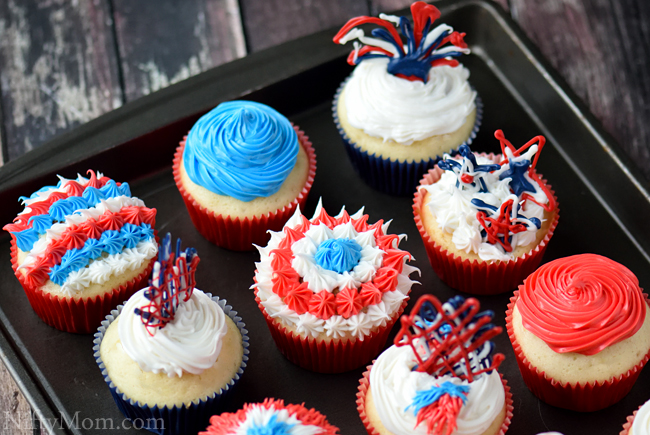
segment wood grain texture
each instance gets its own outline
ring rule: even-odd
[[[512,13],[525,32],[537,45],[545,56],[602,123],[604,127],[617,141],[650,180],[650,75],[650,3],[644,0],[548,0],[541,2],[534,0],[511,0]]]
[[[99,0],[72,2],[61,0],[0,0],[0,85],[7,143],[8,157],[12,159],[37,146],[52,137],[122,105],[122,101],[109,16],[105,2]]]
[[[34,435],[34,428],[37,424],[32,419],[30,407],[25,398],[23,397],[4,364],[0,363],[0,435]]]
[[[136,2],[129,0],[112,0],[120,62],[123,73],[126,101],[130,101],[184,79],[210,68],[245,55],[245,47],[237,0],[163,0]]]
[[[350,18],[361,15],[369,15],[368,5],[365,1],[353,0],[331,0],[323,1],[301,0],[240,0],[241,13],[247,40],[247,46],[251,52],[260,50],[271,46],[334,26],[343,24]]]

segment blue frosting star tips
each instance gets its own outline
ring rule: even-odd
[[[361,257],[361,252],[362,248],[356,241],[349,239],[329,239],[322,242],[318,247],[314,257],[318,265],[327,270],[330,270],[340,274],[347,271],[351,271],[358,263]]]

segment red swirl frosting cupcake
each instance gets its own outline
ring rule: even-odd
[[[512,298],[507,311],[507,327],[524,380],[533,393],[551,405],[579,411],[593,411],[604,408],[620,400],[629,392],[650,354],[650,321],[647,315],[647,301],[634,274],[624,266],[605,257],[593,254],[583,254],[555,260],[541,267],[527,278]]]
[[[259,249],[261,258],[255,274],[255,293],[272,335],[281,352],[291,361],[310,370],[333,373],[351,370],[369,362],[382,348],[393,325],[405,307],[413,281],[408,276],[418,269],[405,263],[413,258],[408,252],[397,248],[403,236],[387,233],[388,225],[381,220],[371,225],[362,209],[350,216],[344,209],[335,217],[329,216],[319,203],[313,218],[309,220],[297,211],[281,232],[273,232],[268,246]]]

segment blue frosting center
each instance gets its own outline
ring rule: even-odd
[[[183,155],[184,169],[193,182],[217,194],[229,196],[247,202],[259,197],[267,197],[276,193],[296,164],[299,146],[296,132],[285,117],[273,109],[263,104],[247,101],[234,101],[221,104],[205,115],[193,126],[188,135]]]
[[[318,265],[327,270],[331,270],[340,274],[347,271],[351,271],[358,263],[361,257],[361,252],[362,248],[356,241],[349,239],[329,239],[322,242],[318,247],[314,257]]]

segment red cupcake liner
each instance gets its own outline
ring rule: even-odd
[[[548,243],[552,236],[559,220],[559,206],[555,212],[555,217],[544,239],[533,249],[528,253],[513,260],[492,262],[463,259],[450,252],[438,244],[429,236],[424,227],[420,215],[420,211],[423,206],[424,192],[417,188],[414,196],[413,209],[415,222],[425,246],[428,258],[432,267],[441,280],[451,287],[460,291],[476,295],[491,295],[506,292],[516,289],[521,282],[539,266]],[[438,181],[444,171],[437,167],[426,173],[419,185],[429,185]],[[500,161],[500,157],[491,154],[487,156],[496,162]],[[556,200],[555,194],[550,185],[542,180]]]
[[[44,292],[39,288],[31,286],[24,280],[24,275],[17,270],[17,247],[15,239],[11,239],[11,262],[14,272],[25,292],[32,308],[41,319],[48,325],[65,332],[84,334],[95,332],[101,323],[110,312],[126,300],[137,291],[147,286],[148,282],[156,257],[151,259],[146,269],[134,279],[102,295],[98,295],[93,298],[85,298],[61,297]]]
[[[303,208],[314,180],[316,169],[316,155],[309,138],[297,126],[293,126],[298,136],[298,140],[308,156],[309,162],[309,171],[305,185],[297,197],[287,206],[264,215],[241,219],[218,214],[203,207],[194,200],[181,184],[179,167],[186,141],[187,135],[180,143],[176,151],[173,162],[173,174],[177,187],[181,194],[194,225],[202,236],[216,245],[230,250],[243,251],[254,249],[253,244],[265,246],[270,238],[268,230],[279,231],[293,214],[298,206]]]
[[[506,312],[506,324],[508,335],[512,344],[518,365],[524,381],[531,392],[541,400],[550,405],[575,411],[584,412],[591,412],[603,409],[610,406],[624,398],[630,391],[637,379],[643,367],[650,358],[650,350],[641,361],[626,373],[607,381],[582,384],[561,383],[549,377],[543,372],[538,371],[525,357],[515,336],[512,324],[512,315],[515,304],[519,297],[519,289],[511,299]]]
[[[333,340],[329,342],[317,340],[312,337],[306,337],[289,330],[278,320],[269,316],[257,294],[259,290],[255,289],[255,296],[259,308],[263,314],[276,345],[282,354],[291,362],[303,368],[320,373],[340,373],[356,369],[366,364],[378,355],[384,347],[393,326],[404,310],[409,299],[408,295],[400,307],[385,326],[373,332],[362,340]]]
[[[366,414],[366,399],[369,386],[369,375],[373,365],[369,365],[360,380],[360,383],[356,397],[357,410],[366,430],[369,435],[381,435],[371,423]],[[513,406],[512,394],[506,380],[500,372],[500,376],[504,387],[505,394],[506,414],[498,435],[504,435],[507,431],[512,419],[514,407]]]

